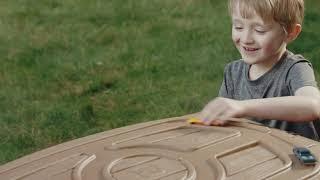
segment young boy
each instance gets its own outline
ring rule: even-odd
[[[227,123],[227,118],[240,117],[248,117],[265,125],[296,133],[309,138],[313,138],[317,137],[312,121],[320,118],[320,94],[315,79],[311,64],[301,55],[295,55],[286,49],[287,44],[293,41],[300,34],[304,13],[304,4],[303,0],[229,0],[229,8],[232,21],[232,39],[234,43],[241,55],[242,59],[228,64],[225,68],[224,77],[219,93],[220,97],[215,99],[208,103],[200,113],[198,118],[208,125],[223,125]]]

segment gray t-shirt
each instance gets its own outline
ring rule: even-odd
[[[287,96],[293,96],[296,90],[304,86],[310,86],[317,87],[311,63],[302,56],[300,55],[295,55],[289,51],[286,51],[279,62],[271,69],[256,80],[249,80],[249,71],[250,65],[246,64],[243,60],[238,60],[226,65],[224,73],[224,78],[219,92],[219,96],[238,100],[242,100],[263,98]],[[267,126],[276,128],[291,132],[310,138],[314,138],[314,132],[309,122],[304,122],[296,123],[284,121],[251,118],[254,120]]]

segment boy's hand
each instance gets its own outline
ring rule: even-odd
[[[208,103],[200,113],[198,117],[197,118],[201,119],[205,125],[213,125],[222,126],[226,124],[227,123],[227,119],[232,118],[243,117],[245,112],[245,108],[243,103],[240,101],[235,100],[226,98],[224,98],[218,97],[220,98],[216,98]]]

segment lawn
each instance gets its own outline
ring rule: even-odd
[[[222,79],[224,64],[240,57],[233,45],[230,36],[231,28],[227,10],[226,1],[217,0],[87,0],[1,0],[0,5],[0,62],[0,165],[35,151],[70,140],[110,129],[137,123],[198,112],[208,101],[216,96]],[[320,0],[306,0],[306,15],[302,35],[288,48],[294,52],[301,53],[313,63],[317,79],[319,79],[320,67],[319,54],[320,30]]]

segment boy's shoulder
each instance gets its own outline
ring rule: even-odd
[[[238,72],[245,69],[247,65],[242,59],[238,59],[240,60],[235,60],[227,64],[226,63],[225,70],[225,71],[234,72]]]
[[[286,59],[288,60],[292,60],[293,62],[302,61],[308,61],[303,55],[299,54],[295,54],[292,52],[288,50],[286,52],[287,54]]]
[[[298,64],[303,64],[305,63],[312,67],[311,63],[305,57],[300,54],[295,54],[288,50],[287,50],[284,55],[284,56],[283,60],[278,63],[277,64],[274,68],[281,69],[281,71],[288,71],[293,67]],[[245,63],[242,59],[238,59],[230,62],[226,64],[225,69],[224,68],[225,73],[235,75],[233,76],[237,76],[243,73],[246,73],[249,67],[249,65]]]
[[[300,54],[295,54],[292,52],[288,50],[287,49],[285,56],[285,62],[292,65],[297,63],[300,62],[306,62],[310,64],[310,60],[309,62],[305,57]],[[228,63],[225,67],[225,70],[232,71],[236,71],[244,69],[248,66],[242,59],[238,59]]]
[[[289,72],[292,68],[297,67],[305,67],[306,65],[311,67],[312,69],[312,65],[310,61],[305,58],[305,57],[300,54],[295,54],[289,51],[287,51],[287,55],[285,59],[282,67],[286,69],[288,69]]]

